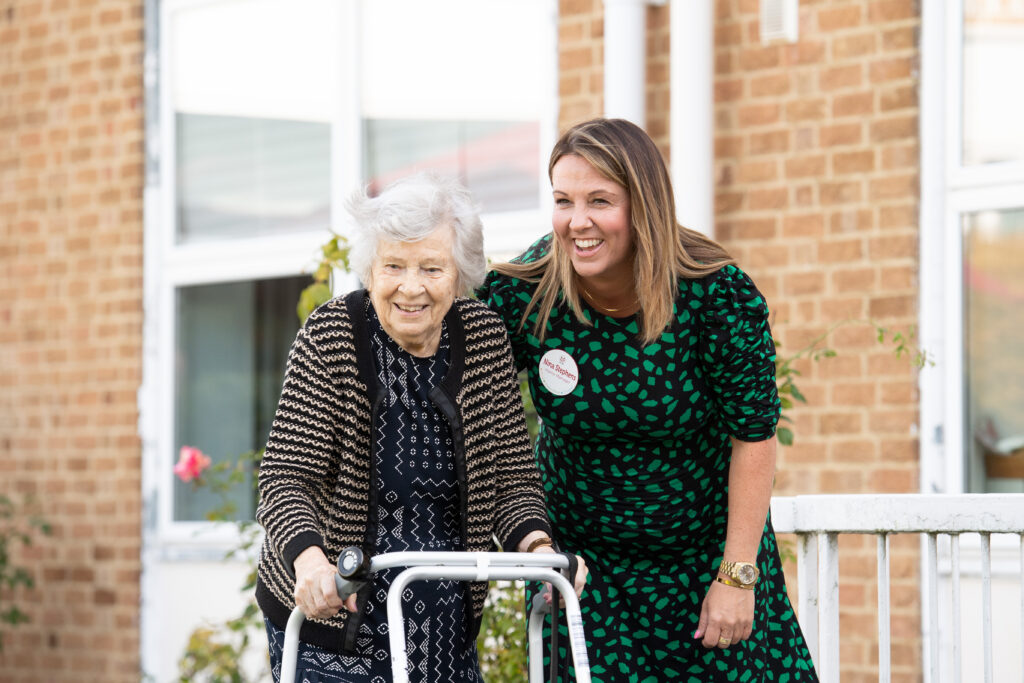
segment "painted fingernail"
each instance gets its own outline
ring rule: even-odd
[[[700,630],[698,630],[694,632],[693,636],[695,639],[703,637],[702,636],[702,632],[701,634]]]

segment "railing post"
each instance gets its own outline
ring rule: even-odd
[[[928,603],[925,607],[928,611],[928,633],[924,634],[927,645],[927,656],[929,661],[925,670],[929,675],[926,683],[939,683],[939,632],[938,571],[937,535],[929,532],[926,536],[926,560]]]
[[[818,645],[819,639],[818,545],[817,540],[817,535],[808,533],[798,535],[798,553],[799,609],[799,621],[811,656],[816,665],[820,662]]]
[[[879,635],[878,647],[879,663],[879,683],[889,683],[891,678],[890,654],[891,644],[890,601],[889,545],[889,539],[887,533],[879,533],[877,537],[878,583],[878,613]]]
[[[819,674],[822,680],[831,683],[838,682],[840,669],[839,624],[838,534],[832,532],[818,535],[818,544],[820,569],[818,586],[821,611],[824,615],[820,625],[820,661]]]
[[[962,678],[961,641],[961,598],[960,553],[960,534],[950,534],[951,546],[951,570],[952,592],[952,637],[953,679],[956,683],[960,683]]]
[[[982,600],[983,657],[985,683],[991,683],[993,679],[992,644],[992,626],[991,622],[992,616],[991,591],[991,536],[987,533],[981,533]]]

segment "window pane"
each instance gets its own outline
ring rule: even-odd
[[[176,239],[180,243],[325,229],[329,226],[331,121],[338,114],[341,98],[342,48],[339,39],[343,3],[332,0],[249,0],[196,3],[177,7],[169,14],[168,33],[167,93],[174,113],[177,193]]]
[[[1024,161],[1024,138],[1020,123],[1024,118],[1024,88],[1012,86],[1024,67],[1024,2],[994,2],[990,0],[966,0],[964,4],[963,85],[963,164],[970,165],[1009,161]]]
[[[540,122],[552,118],[548,80],[556,67],[556,48],[554,44],[555,4],[548,0],[375,0],[361,4],[362,35],[369,37],[360,44],[360,105],[364,123],[364,176],[376,187],[416,170],[429,169],[460,177],[487,212],[530,210],[540,207],[541,177]]]
[[[199,448],[215,462],[234,461],[239,455],[264,447],[279,396],[288,352],[299,326],[296,307],[300,291],[309,281],[308,277],[291,278],[184,287],[178,290],[177,302],[175,450],[185,445]],[[179,521],[203,520],[206,512],[224,502],[204,488],[196,490],[175,478],[174,501],[174,520]],[[255,497],[251,478],[231,492],[231,500],[236,504],[239,519],[249,519],[253,515]]]
[[[473,193],[485,212],[496,212],[535,209],[539,206],[538,182],[539,126],[536,122],[376,120],[365,121],[365,172],[373,189],[381,189],[390,182],[417,170],[431,169],[445,174],[459,177]]]
[[[330,218],[330,127],[326,123],[198,114],[178,114],[176,118],[177,134],[177,234],[178,242],[255,236],[276,233],[327,229]]]
[[[965,216],[964,280],[966,377],[967,391],[967,424],[970,430],[971,491],[1024,492],[1024,267],[1024,208],[1006,211],[985,211]]]

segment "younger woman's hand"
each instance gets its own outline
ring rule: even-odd
[[[703,602],[697,631],[693,635],[693,639],[701,641],[705,648],[726,648],[738,642],[749,638],[751,634],[755,608],[754,591],[730,586],[715,581],[712,582]]]
[[[580,597],[585,587],[589,570],[583,557],[576,555],[578,566],[573,582],[576,595]],[[550,584],[545,584],[546,588],[544,594],[544,598],[547,603],[551,605],[552,597],[552,589]],[[548,553],[555,554],[555,551],[549,546],[543,546],[533,551],[535,553]],[[564,599],[561,599],[559,604],[564,607]]]

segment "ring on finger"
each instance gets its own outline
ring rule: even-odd
[[[723,647],[727,647],[731,644],[731,640],[730,638],[720,637],[718,641],[719,646]]]

